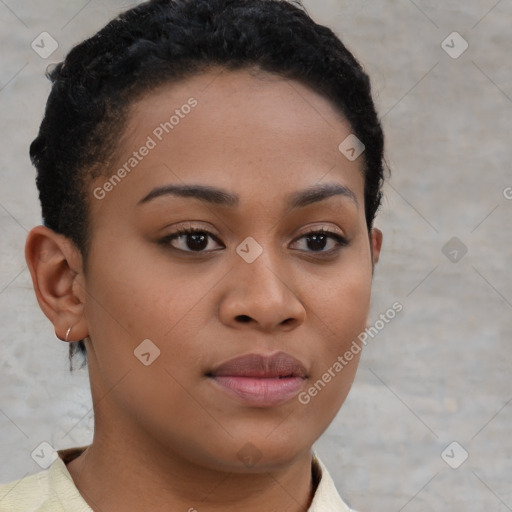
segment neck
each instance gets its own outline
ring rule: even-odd
[[[284,469],[267,468],[258,472],[244,473],[230,472],[198,465],[160,446],[140,440],[136,442],[124,432],[117,432],[115,436],[107,436],[98,431],[94,436],[93,442],[82,454],[66,466],[83,498],[95,512],[111,512],[121,510],[128,512],[150,509],[155,512],[163,512],[179,510],[194,512],[233,512],[243,510],[247,512],[259,512],[263,510],[277,510],[291,512],[305,512],[309,507],[314,493],[311,470],[311,452],[305,453]]]

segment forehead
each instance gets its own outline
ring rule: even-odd
[[[350,162],[337,147],[351,132],[350,125],[329,100],[301,83],[268,73],[245,69],[233,71],[217,68],[178,82],[161,86],[131,105],[127,122],[116,149],[116,160],[105,174],[93,183],[96,188],[112,178],[114,183],[100,207],[116,201],[116,208],[132,208],[154,187],[169,184],[190,183],[210,185],[237,192],[241,199],[258,197],[259,201],[279,201],[280,195],[288,198],[295,189],[310,187],[323,181],[336,181],[349,188],[363,201],[364,182],[362,172],[362,157]],[[121,181],[115,176],[123,168]]]

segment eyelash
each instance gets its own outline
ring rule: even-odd
[[[302,235],[293,242],[315,235],[325,235],[334,240],[338,243],[338,246],[328,251],[305,251],[306,253],[318,255],[320,257],[326,257],[331,256],[340,249],[348,245],[348,240],[344,237],[334,232],[320,228],[308,232]],[[213,239],[218,243],[221,243],[217,237],[212,233],[205,229],[199,228],[181,228],[176,231],[162,238],[159,243],[163,245],[170,245],[170,242],[185,235],[204,234]],[[190,253],[199,255],[203,254],[207,254],[214,251],[187,251],[170,246],[174,249],[181,252]]]

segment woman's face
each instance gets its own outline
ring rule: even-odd
[[[379,231],[367,232],[364,208],[363,156],[351,161],[337,148],[351,133],[350,126],[325,99],[299,83],[264,74],[257,78],[248,72],[215,70],[157,90],[134,104],[109,174],[96,180],[91,189],[92,244],[83,284],[87,294],[84,312],[89,331],[87,343],[92,392],[96,397],[96,435],[118,444],[137,443],[142,450],[159,448],[174,456],[205,467],[241,472],[282,466],[305,454],[335,416],[352,384],[360,355],[353,342],[364,329],[369,309],[373,257],[376,261],[380,247]],[[186,192],[185,187],[208,187],[207,192]],[[197,229],[196,235],[178,234],[178,229]],[[349,362],[343,355],[349,350],[354,355]],[[242,361],[224,364],[242,356],[250,356]]]

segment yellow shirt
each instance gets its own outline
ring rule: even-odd
[[[93,512],[76,487],[68,470],[66,464],[82,453],[88,446],[83,446],[56,451],[58,456],[47,469],[0,486],[0,512]],[[316,488],[312,502],[308,512],[355,512],[342,501],[326,468],[316,455],[313,455],[312,466],[313,477]]]

